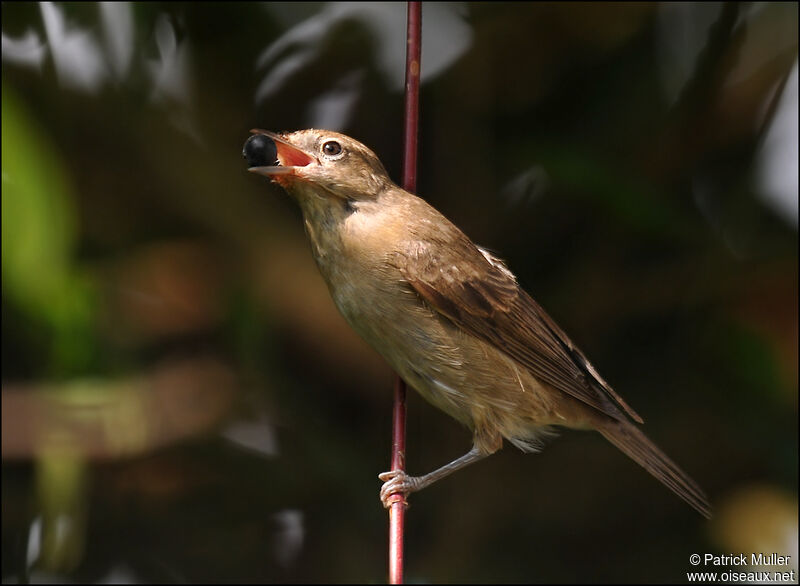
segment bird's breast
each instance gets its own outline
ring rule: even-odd
[[[385,215],[356,211],[321,230],[323,223],[306,221],[315,258],[338,309],[355,331],[384,357],[396,372],[430,402],[470,427],[494,430],[511,439],[516,438],[525,443],[529,435],[531,422],[551,423],[556,417],[555,407],[537,381],[496,348],[466,332],[425,303],[405,280],[397,264],[398,244],[414,237],[406,231],[407,223]]]

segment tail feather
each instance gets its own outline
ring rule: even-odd
[[[707,519],[711,517],[711,505],[700,487],[636,427],[631,423],[609,420],[596,429],[609,441],[644,468],[652,475],[685,501]]]

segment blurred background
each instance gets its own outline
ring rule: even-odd
[[[2,578],[4,582],[378,582],[386,580],[386,515],[379,502],[377,474],[389,466],[392,373],[340,318],[312,261],[298,209],[281,189],[247,172],[240,151],[251,127],[282,131],[316,126],[344,132],[372,147],[397,181],[400,177],[406,5],[399,3],[41,3],[2,3]],[[716,510],[707,522],[596,434],[566,431],[537,456],[510,447],[413,497],[407,520],[408,582],[684,582],[690,553],[784,553],[797,569],[798,209],[797,3],[424,3],[419,193],[478,242],[496,252],[646,421],[645,432],[707,490]],[[425,473],[468,450],[470,433],[412,393],[409,400],[408,466],[411,473]]]

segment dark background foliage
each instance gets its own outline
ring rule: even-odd
[[[396,180],[400,172],[404,4],[337,3],[2,3],[2,198],[2,556],[3,580],[270,582],[383,581],[386,573],[386,516],[378,501],[376,474],[388,466],[392,374],[338,316],[308,251],[298,210],[280,189],[247,172],[240,151],[251,127],[285,130],[317,126],[346,132],[373,148]],[[646,421],[645,431],[711,495],[716,516],[708,523],[595,434],[566,431],[539,455],[523,455],[511,447],[412,498],[407,524],[407,571],[410,582],[683,582],[691,553],[783,552],[797,560],[797,4],[490,3],[424,5],[419,193],[481,244],[497,252]],[[466,451],[470,433],[411,394],[407,466],[424,473]]]

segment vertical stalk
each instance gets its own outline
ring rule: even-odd
[[[407,191],[416,193],[419,108],[419,87],[421,56],[421,1],[408,2],[404,121],[404,140],[402,186]],[[406,502],[403,494],[395,493],[389,497],[390,502],[389,515],[389,584],[400,584],[404,583],[404,529]],[[396,375],[394,391],[391,470],[405,470],[406,393],[406,385],[400,377]]]
[[[410,1],[408,6],[407,43],[405,89],[404,125],[404,157],[403,162],[402,187],[412,193],[416,193],[417,178],[418,131],[419,117],[419,86],[421,66],[421,1]]]

